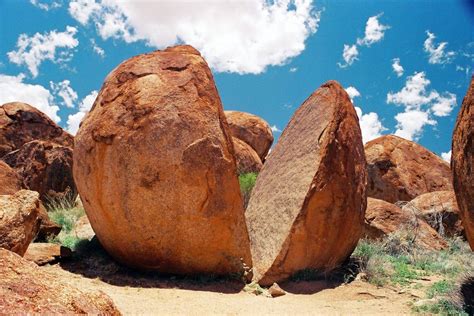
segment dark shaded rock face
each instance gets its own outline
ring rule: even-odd
[[[233,144],[216,87],[210,69],[197,50],[189,46],[179,46],[134,57],[123,62],[108,75],[92,109],[84,119],[75,140],[74,159],[74,176],[91,225],[104,248],[119,261],[134,267],[181,274],[213,273],[222,274],[240,272],[243,266],[242,261],[251,266],[250,248],[237,175]]]
[[[368,175],[367,196],[393,203],[400,201],[409,201],[421,194],[435,191],[452,190],[451,177],[451,172],[448,164],[438,156],[421,146],[411,141],[392,135],[385,135],[371,141],[365,145],[365,152],[367,160]]]
[[[22,182],[17,172],[4,162],[0,160],[0,195],[6,195],[13,194],[22,189]]]
[[[348,258],[355,247],[362,233],[366,203],[366,165],[360,128],[355,110],[345,90],[336,81],[329,81],[316,90],[297,110],[283,133],[274,149],[267,159],[258,177],[245,214],[250,235],[254,275],[255,280],[262,285],[269,285],[287,278],[299,270],[308,269],[331,270]]]
[[[0,108],[0,158],[6,154],[19,148],[26,143],[35,140],[40,140],[51,141],[64,146],[72,148],[74,143],[73,136],[66,132],[44,114],[35,108],[25,103],[17,102],[3,104]]]
[[[474,250],[474,76],[471,80],[470,86],[464,99],[459,113],[457,119],[453,135],[452,148],[451,167],[453,174],[453,183],[463,225],[465,229],[466,235],[472,249]]]
[[[76,200],[77,192],[72,173],[73,155],[73,150],[69,147],[65,147],[55,143],[48,141],[35,140],[25,144],[19,149],[9,153],[2,158],[7,164],[14,168],[22,180],[24,187],[30,190],[36,191],[40,193],[40,197],[43,202],[47,203],[55,199],[66,199],[72,201]]]
[[[97,291],[83,292],[72,286],[58,281],[56,277],[44,271],[35,264],[21,257],[14,253],[4,249],[0,249],[0,311],[12,315],[30,315],[34,314],[45,315],[74,315],[78,314],[105,315],[120,315],[119,311],[110,298],[102,292]]]

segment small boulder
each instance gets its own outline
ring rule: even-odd
[[[420,145],[408,140],[392,135],[385,135],[371,141],[365,145],[365,152],[367,160],[368,175],[367,196],[393,203],[400,201],[409,201],[422,194],[435,191],[452,190],[450,165],[436,155]]]
[[[252,172],[259,173],[263,165],[261,160],[257,154],[252,147],[243,141],[235,137],[232,137],[233,141],[237,166],[237,170],[238,174],[248,173]]]
[[[231,136],[211,71],[197,50],[189,46],[177,46],[133,57],[123,62],[108,75],[91,110],[84,119],[75,139],[74,158],[74,175],[86,213],[100,243],[117,260],[132,267],[178,274],[192,274],[213,273],[217,275],[243,272],[243,263],[251,266],[249,242],[241,197]]]
[[[26,190],[22,190],[12,195],[0,195],[0,247],[13,251],[22,256],[24,255],[30,243],[36,236],[40,226],[41,220],[39,216],[40,208],[41,203],[39,199],[39,193]]]
[[[233,136],[243,141],[252,147],[259,156],[261,161],[264,162],[269,151],[274,139],[272,131],[268,123],[260,117],[249,113],[236,111],[225,111],[225,115],[231,132]]]
[[[74,138],[55,123],[43,113],[34,107],[25,103],[17,102],[12,102],[0,105],[0,158],[6,154],[19,148],[24,144],[33,140],[45,140],[54,142],[67,147],[73,147],[74,143]]]
[[[91,240],[95,235],[95,234],[92,228],[89,220],[86,214],[78,219],[74,225],[73,232],[73,233],[77,238]]]
[[[447,243],[439,234],[422,219],[417,218],[416,213],[406,210],[405,211],[396,205],[382,200],[371,198],[367,198],[367,207],[365,217],[365,224],[364,237],[368,239],[375,240],[384,238],[391,234],[399,232],[408,234],[415,244],[423,248],[433,250],[441,250],[447,248]]]
[[[280,287],[277,283],[273,283],[273,285],[268,289],[268,293],[269,293],[271,297],[277,297],[282,296],[286,294],[286,292],[282,289]]]
[[[362,233],[366,201],[365,189],[366,179],[366,166],[361,133],[356,112],[345,90],[336,81],[329,81],[316,90],[297,110],[264,165],[257,179],[245,214],[250,236],[251,243],[254,279],[263,286],[284,280],[300,270],[307,269],[331,270],[348,258],[356,246]]]
[[[442,236],[450,237],[464,235],[464,230],[459,215],[459,211],[455,195],[453,191],[436,191],[434,192],[426,193],[417,197],[403,206],[403,210],[406,212],[414,212],[421,217]]]
[[[0,159],[0,195],[8,195],[13,194],[17,192],[22,189],[22,182],[17,172],[13,169],[7,164]]]
[[[29,261],[8,250],[0,249],[0,311],[4,312],[10,315],[75,315],[80,314],[103,315],[120,315],[119,311],[110,298],[102,292],[98,291],[82,291],[68,284],[62,282],[55,276],[38,267],[35,263]]]
[[[2,159],[9,165],[17,171],[27,189],[39,192],[41,200],[46,203],[59,199],[73,202],[76,198],[77,192],[72,173],[73,155],[72,149],[49,141],[34,140],[25,144],[18,149],[5,155]]]
[[[456,122],[453,135],[452,146],[451,168],[453,173],[453,183],[458,205],[460,210],[460,214],[466,234],[468,240],[472,249],[474,250],[474,76],[473,76],[468,90],[464,99],[459,113]]]
[[[52,243],[31,243],[28,248],[24,256],[26,260],[34,262],[38,265],[44,265],[56,262],[58,260],[61,258],[70,257],[72,251],[68,251],[64,249],[68,249],[58,244]]]

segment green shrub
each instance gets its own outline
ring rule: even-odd
[[[246,208],[248,204],[252,190],[256,182],[256,181],[258,174],[256,173],[244,173],[239,175],[239,180],[241,193],[243,198],[244,208]]]

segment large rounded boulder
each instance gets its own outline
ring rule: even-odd
[[[451,166],[453,174],[453,183],[463,225],[465,229],[466,235],[472,249],[474,250],[474,75],[471,79],[470,86],[464,99],[459,113],[457,119],[453,135],[452,146]]]
[[[73,152],[70,147],[66,147],[50,141],[35,140],[25,144],[18,149],[5,155],[2,159],[13,168],[21,177],[24,187],[30,190],[36,191],[40,193],[40,197],[43,202],[48,203],[54,200],[67,200],[71,202],[75,200],[77,196],[77,190],[74,182],[72,170],[73,158]]]
[[[19,176],[16,171],[7,164],[0,159],[0,195],[6,195],[13,194],[22,189],[22,182]]]
[[[258,173],[261,169],[263,165],[261,160],[258,155],[253,149],[252,147],[243,141],[235,137],[232,137],[234,146],[238,174],[250,173],[253,172]]]
[[[408,140],[392,135],[385,135],[371,141],[365,145],[365,150],[367,161],[368,175],[367,196],[387,201],[391,203],[395,203],[399,201],[409,201],[421,194],[435,191],[452,190],[450,165],[436,155],[420,145]]]
[[[244,263],[251,266],[249,243],[238,180],[233,145],[217,90],[210,69],[197,50],[189,46],[176,46],[165,50],[137,56],[125,61],[108,75],[92,109],[84,119],[75,140],[74,159],[74,177],[91,225],[104,248],[119,261],[133,267],[183,274],[207,273],[222,274],[241,272]]]
[[[349,257],[355,247],[362,233],[366,203],[366,165],[361,133],[356,112],[345,90],[336,81],[329,81],[316,90],[298,109],[283,132],[277,144],[265,163],[258,177],[246,211],[246,218],[250,236],[255,281],[263,285],[268,285],[285,279],[300,270],[306,269],[331,270]]]
[[[0,195],[0,248],[4,248],[12,251],[22,256],[26,251],[30,243],[36,236],[39,230],[41,222],[40,213],[41,203],[37,192],[25,190],[21,190],[12,195]]]
[[[272,131],[268,123],[260,117],[249,113],[236,111],[225,111],[225,115],[232,135],[250,145],[258,155],[262,161],[264,161],[269,151],[274,139]]]
[[[54,142],[67,147],[72,147],[74,142],[73,136],[66,132],[43,113],[34,107],[25,103],[17,102],[12,102],[0,105],[0,158],[6,154],[19,148],[24,144],[33,140],[46,140]]]

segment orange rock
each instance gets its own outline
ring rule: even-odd
[[[72,173],[73,153],[72,149],[49,141],[34,140],[23,145],[19,149],[9,153],[2,157],[5,162],[15,169],[22,179],[24,186],[30,190],[39,192],[41,200],[46,203],[56,199],[66,199],[72,202],[76,199],[77,192]]]
[[[258,116],[246,112],[230,111],[225,111],[226,118],[231,132],[233,136],[249,144],[256,152],[262,161],[264,161],[274,140],[271,128],[267,122]]]
[[[22,190],[12,195],[0,195],[0,247],[13,251],[23,256],[27,249],[30,243],[35,237],[38,232],[40,225],[39,209],[41,204],[38,193],[26,190]]]
[[[263,164],[259,157],[252,147],[243,141],[235,137],[232,137],[234,146],[236,162],[237,162],[237,170],[238,174],[254,172],[258,173],[261,169]]]
[[[451,177],[451,172],[448,164],[438,156],[421,146],[411,141],[392,135],[385,135],[369,142],[365,146],[365,150],[367,161],[368,175],[367,196],[387,201],[391,203],[395,203],[399,201],[409,201],[421,194],[435,191],[452,190]]]
[[[345,90],[336,81],[329,81],[316,90],[300,107],[295,113],[263,167],[258,177],[245,214],[250,236],[255,281],[263,285],[268,285],[285,279],[300,270],[310,268],[324,270],[331,270],[348,258],[357,244],[362,232],[366,202],[365,188],[366,180],[366,166],[360,128],[355,110]]]
[[[403,210],[407,212],[415,212],[421,217],[442,236],[446,236],[451,237],[464,235],[464,231],[459,214],[459,210],[454,192],[455,191],[437,191],[433,192],[422,194],[403,206]]]
[[[382,200],[371,198],[367,198],[367,208],[365,218],[365,224],[364,237],[373,240],[381,239],[393,233],[399,232],[410,234],[416,244],[421,247],[432,250],[441,250],[447,248],[447,243],[438,233],[423,220],[418,218],[416,213],[408,209],[403,209],[391,203]]]
[[[182,274],[206,273],[223,274],[240,272],[244,263],[251,265],[249,243],[237,174],[232,142],[218,93],[210,69],[197,50],[189,46],[179,46],[134,57],[122,63],[108,75],[91,111],[84,119],[75,140],[74,159],[74,175],[83,204],[91,224],[100,242],[113,257],[129,266]]]
[[[14,170],[7,164],[0,159],[0,195],[8,195],[13,194],[17,192],[22,189],[22,183],[20,178],[16,171]]]
[[[73,136],[66,132],[39,110],[25,103],[17,102],[12,102],[0,105],[0,158],[6,154],[19,148],[24,144],[33,140],[48,140],[67,147],[72,147],[74,142]]]
[[[101,315],[120,315],[119,311],[110,298],[102,292],[98,291],[81,291],[70,285],[58,281],[56,276],[50,274],[41,269],[37,265],[22,258],[14,253],[0,248],[0,313],[11,315],[76,315],[80,314]]]
[[[466,235],[472,249],[474,250],[474,75],[471,79],[470,86],[464,99],[459,113],[457,119],[453,135],[452,146],[451,168],[453,173],[453,178],[454,190],[456,194],[457,202],[459,206],[461,218],[465,229]]]

